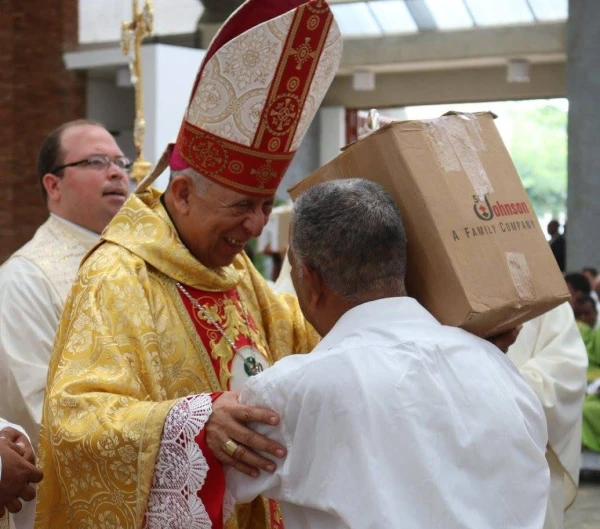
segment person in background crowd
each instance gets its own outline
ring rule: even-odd
[[[566,269],[566,244],[565,235],[561,235],[559,232],[560,223],[554,219],[547,224],[547,231],[550,236],[550,247],[560,269],[563,273]]]
[[[586,267],[582,269],[582,274],[588,279],[591,288],[590,295],[593,299],[596,305],[596,311],[600,310],[600,303],[596,289],[598,285],[598,272],[596,268],[592,267]]]
[[[581,273],[573,272],[574,273],[569,273],[564,276],[565,281],[569,290],[571,297],[570,302],[573,308],[575,304],[575,300],[579,297],[584,295],[589,297],[591,289],[590,284],[587,278]]]
[[[38,158],[38,175],[41,192],[49,211],[49,218],[37,231],[31,240],[13,254],[0,268],[0,387],[4,396],[0,401],[0,415],[12,422],[22,424],[31,438],[32,445],[37,447],[50,354],[56,331],[66,298],[83,257],[99,240],[100,234],[125,201],[129,193],[128,171],[130,164],[110,133],[99,123],[87,120],[77,120],[63,124],[48,134],[41,146]],[[28,502],[19,517],[31,520],[23,527],[32,528],[35,502]]]
[[[31,437],[33,445],[37,446],[50,353],[63,307],[82,258],[98,241],[102,231],[124,203],[129,193],[128,169],[131,165],[109,132],[97,122],[86,120],[76,120],[62,125],[48,134],[41,146],[38,158],[38,175],[42,194],[49,211],[49,218],[37,231],[32,239],[10,257],[0,268],[0,386],[5,396],[0,402],[0,415],[13,422],[21,424]]]
[[[593,289],[596,283],[598,276],[598,272],[596,268],[592,267],[584,267],[581,272],[588,280],[589,281],[592,288]]]
[[[592,330],[596,328],[598,315],[597,306],[593,298],[589,295],[579,295],[575,300],[574,307],[573,307],[576,320],[583,322],[585,324]]]
[[[544,525],[544,529],[562,529],[564,525],[564,511],[570,507],[575,499],[579,480],[581,441],[581,411],[586,388],[586,371],[588,362],[585,346],[580,335],[571,304],[565,303],[538,317],[525,323],[514,344],[508,348],[507,356],[517,367],[526,381],[539,398],[545,413],[548,431],[548,446],[546,454],[551,476],[550,493]]]

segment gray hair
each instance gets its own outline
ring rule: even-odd
[[[190,167],[182,170],[171,171],[170,178],[170,182],[177,176],[183,175],[189,177],[192,181],[194,185],[194,189],[197,195],[203,197],[207,195],[209,188],[215,183],[206,178]]]
[[[309,266],[319,273],[326,284],[344,300],[355,303],[362,303],[371,299],[393,295],[404,290],[404,279],[406,267],[406,236],[400,213],[393,199],[381,185],[363,179],[343,179],[317,184],[301,195],[294,205],[292,215],[291,245],[296,260]]]

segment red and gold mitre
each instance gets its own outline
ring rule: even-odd
[[[191,167],[203,176],[224,186],[247,195],[268,196],[275,192],[325,95],[339,66],[342,50],[341,33],[325,0],[248,0],[232,14],[212,41],[200,67],[169,164],[173,171]]]

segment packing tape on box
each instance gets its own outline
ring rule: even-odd
[[[506,261],[511,277],[519,298],[525,301],[534,301],[534,289],[530,271],[524,254],[515,252],[505,252]]]
[[[486,194],[493,192],[493,188],[478,153],[487,151],[481,133],[481,127],[476,116],[472,114],[458,114],[460,115],[445,116],[435,119],[424,121],[426,134],[430,141],[441,165],[445,172],[462,171],[466,174],[474,188],[476,194],[482,201]]]

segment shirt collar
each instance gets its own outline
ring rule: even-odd
[[[407,325],[425,324],[437,327],[441,325],[420,303],[413,298],[406,296],[380,299],[361,304],[349,310],[341,316],[327,335],[320,341],[314,350],[328,350],[335,346],[350,333],[356,334],[369,327],[385,328],[395,325],[401,322]]]
[[[63,218],[56,214],[51,212],[50,216],[59,221],[65,224],[75,231],[76,231],[84,235],[97,237],[95,238],[100,239],[100,234],[88,229],[81,226],[68,220]]]

